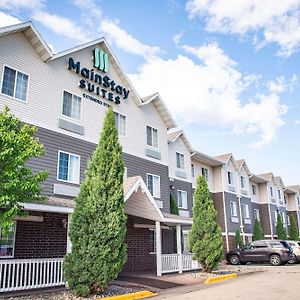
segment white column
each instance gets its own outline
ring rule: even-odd
[[[162,255],[161,235],[161,229],[160,222],[158,221],[155,222],[156,234],[156,254],[157,272],[157,276],[161,276],[162,274],[162,258],[161,253]]]
[[[69,235],[69,231],[71,219],[72,215],[70,214],[68,214],[68,218],[67,229],[67,253],[70,253],[71,251],[72,246]]]
[[[181,236],[181,226],[182,225],[178,224],[176,226],[176,231],[177,247],[178,261],[179,273],[182,273],[183,269],[182,254]]]

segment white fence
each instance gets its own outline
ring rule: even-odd
[[[0,260],[0,292],[16,291],[20,290],[41,288],[57,286],[64,285],[65,283],[63,279],[63,258],[51,258],[47,259],[20,259],[4,260]]]
[[[162,254],[162,273],[165,273],[178,272],[179,270],[180,257],[179,254]],[[192,259],[193,255],[193,254],[189,253],[187,254],[182,254],[181,256],[182,260],[181,265],[182,263],[182,270],[185,271],[200,269],[200,266],[198,262]]]

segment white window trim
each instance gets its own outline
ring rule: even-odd
[[[230,212],[231,216],[236,217],[238,217],[237,208],[237,203],[233,201],[230,201]],[[235,208],[235,213],[234,211],[233,209],[233,213],[232,215],[231,206],[233,204]]]
[[[147,147],[154,149],[157,151],[158,150],[160,145],[159,140],[159,131],[158,129],[151,126],[147,124],[146,125],[146,143]],[[148,145],[147,140],[148,142],[147,135],[147,127],[150,127],[153,132],[153,130],[154,128],[157,132],[157,147],[153,146],[153,133],[152,136],[152,145]]]
[[[205,177],[204,178],[206,179],[207,182],[209,179],[209,169],[205,167],[201,167],[201,175]],[[202,171],[205,170],[207,171],[207,177],[204,175]]]
[[[154,250],[156,250],[156,230],[151,228],[149,228],[149,231],[154,232]],[[156,251],[150,251],[149,254],[156,254]]]
[[[250,214],[249,205],[247,204],[242,204],[243,206],[243,217],[246,219],[250,219]],[[247,212],[247,217],[246,214],[246,210]]]
[[[256,185],[253,184],[251,185],[252,195],[257,195],[257,189]],[[254,190],[253,188],[254,186]]]
[[[175,157],[176,161],[176,169],[181,170],[185,170],[185,157],[184,153],[183,153],[176,151]],[[181,155],[183,155],[183,168],[179,168],[177,165],[177,153]]]
[[[127,128],[126,124],[127,116],[121,113],[114,111],[114,113],[118,115],[118,127],[119,127],[120,122],[119,124],[120,115],[121,116],[125,117],[125,133],[124,135],[120,133],[119,128],[118,129],[117,127],[118,135],[122,137],[126,137]]]
[[[187,194],[186,195],[186,207],[182,206],[179,206],[178,199],[177,199],[177,202],[178,208],[188,210],[188,196],[187,191],[181,190],[177,190],[177,198],[179,197],[178,196],[179,192]]]
[[[260,213],[259,209],[254,209],[254,216],[260,223]]]
[[[146,176],[147,182],[146,184],[148,189],[148,176],[158,177],[159,181],[159,187],[158,196],[154,196],[153,194],[153,198],[160,199],[161,197],[161,187],[160,180],[160,176],[155,174],[147,173]]]
[[[63,182],[75,184],[79,185],[80,183],[80,169],[81,159],[80,155],[76,154],[61,150],[58,151],[57,168],[57,180]],[[67,180],[59,179],[59,163],[60,153],[64,153],[70,155],[68,156],[72,155],[75,156],[79,158],[78,165],[78,182],[69,181]]]
[[[229,171],[227,171],[227,179],[228,185],[233,186],[234,186],[234,183],[233,172]],[[231,174],[230,178],[231,176],[231,184],[229,181],[229,175],[228,177],[229,173]]]
[[[65,89],[63,89],[61,94],[61,111],[60,113],[61,117],[67,120],[75,123],[82,124],[82,106],[83,101],[82,100],[82,96],[77,96],[79,95],[75,94],[69,90]],[[81,99],[80,114],[80,119],[77,119],[63,114],[63,106],[64,92],[66,92],[72,95],[72,99],[73,101],[73,96],[79,97]]]
[[[16,233],[17,227],[17,223],[16,221],[12,222],[14,223],[14,231],[13,246],[13,252],[11,256],[0,256],[0,261],[1,259],[14,258],[15,247]],[[1,231],[1,226],[0,229]]]
[[[3,64],[2,71],[2,81],[0,93],[5,96],[18,101],[19,102],[24,104],[28,104],[29,85],[30,83],[30,76],[29,74],[22,71],[21,70],[11,66],[7,64]],[[26,99],[25,101],[15,97],[16,96],[11,96],[6,94],[2,92],[4,81],[4,73],[5,67],[7,67],[16,71],[16,73],[14,85],[14,95],[15,93],[16,84],[17,76],[17,72],[23,73],[23,74],[28,76],[28,81],[26,95]]]

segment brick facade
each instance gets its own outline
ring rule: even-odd
[[[15,244],[14,258],[18,259],[41,258],[55,258],[62,257],[66,254],[67,244],[67,230],[65,225],[67,224],[67,215],[62,214],[44,213],[38,214],[44,218],[43,222],[17,221],[16,229]]]

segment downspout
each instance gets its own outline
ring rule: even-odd
[[[229,246],[228,233],[227,216],[225,200],[225,190],[223,173],[224,169],[223,170],[224,166],[221,166],[221,180],[222,186],[223,204],[224,216],[225,234],[226,246],[226,250],[229,251]]]

